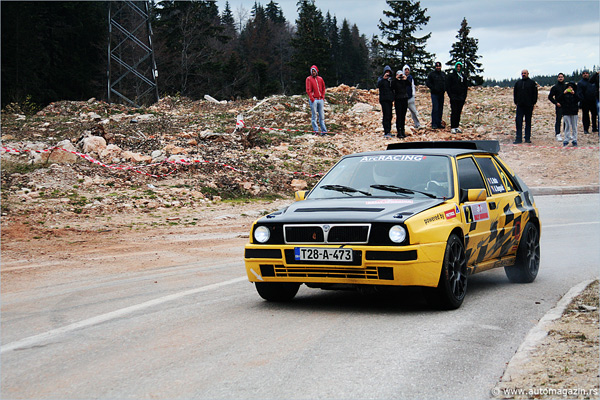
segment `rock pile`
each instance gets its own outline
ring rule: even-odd
[[[325,113],[330,135],[324,137],[312,136],[307,96],[272,96],[262,100],[246,100],[227,102],[168,97],[147,108],[137,109],[90,99],[82,102],[64,101],[53,103],[31,117],[2,111],[2,141],[4,146],[20,150],[38,150],[59,147],[69,151],[2,153],[2,205],[4,213],[53,204],[67,211],[85,213],[93,209],[116,212],[130,208],[151,209],[158,207],[190,207],[224,198],[251,197],[270,195],[287,196],[294,191],[310,188],[342,155],[384,148],[389,141],[384,140],[377,90],[367,90],[341,85],[327,90]],[[511,147],[514,130],[514,108],[511,89],[493,88],[471,88],[461,121],[462,134],[452,135],[449,129],[433,130],[429,128],[430,103],[427,88],[418,86],[416,102],[423,128],[416,130],[410,117],[406,121],[408,141],[471,139],[498,139],[503,145],[503,154],[530,185],[537,186],[549,183],[560,185],[597,184],[598,151],[580,150],[568,152],[556,148],[553,133],[554,111],[552,104],[544,100],[543,89],[534,114],[533,143],[544,147]],[[104,168],[93,164],[70,152],[81,152],[106,164],[129,165],[154,175],[170,174],[161,180],[133,172]],[[583,137],[579,146],[597,145],[597,138]],[[449,106],[446,102],[443,119],[449,120]],[[246,128],[238,127],[241,119]],[[148,189],[150,183],[157,189]]]

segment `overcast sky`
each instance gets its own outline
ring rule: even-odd
[[[599,53],[600,43],[600,0],[567,0],[421,0],[421,7],[427,9],[426,14],[431,18],[421,34],[433,33],[427,44],[427,50],[444,63],[449,60],[449,51],[456,38],[462,20],[465,16],[471,29],[471,37],[479,40],[479,53],[484,70],[483,77],[492,79],[520,78],[520,71],[527,67],[531,76],[542,75],[554,75],[560,72],[568,73],[583,67],[591,68],[600,65]],[[316,0],[315,4],[325,15],[328,11],[337,18],[339,28],[344,18],[357,25],[361,34],[366,34],[369,40],[373,34],[381,35],[378,26],[380,18],[385,20],[382,10],[391,10],[384,0]],[[297,17],[297,0],[276,0],[288,21],[294,24]],[[250,10],[256,0],[229,0],[232,10],[237,19],[239,7]],[[219,0],[219,10],[223,9],[225,1]],[[271,0],[257,1],[264,6]]]

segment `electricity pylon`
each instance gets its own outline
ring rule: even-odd
[[[108,61],[107,75],[108,81],[108,102],[110,103],[113,94],[125,102],[136,107],[152,104],[159,99],[157,84],[158,72],[155,61],[152,40],[152,30],[150,20],[148,1],[113,1],[109,2],[108,18],[109,22]]]

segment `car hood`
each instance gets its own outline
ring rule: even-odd
[[[258,222],[279,222],[292,223],[315,222],[368,222],[403,221],[418,213],[444,203],[444,199],[431,199],[364,197],[357,198],[311,199],[296,202],[288,207],[261,218]]]

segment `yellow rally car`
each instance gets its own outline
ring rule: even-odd
[[[539,270],[541,224],[534,200],[528,188],[498,156],[499,145],[498,141],[451,141],[446,142],[413,142],[390,144],[387,150],[346,155],[330,170],[310,192],[296,192],[297,201],[288,207],[265,216],[255,222],[251,228],[250,243],[245,246],[245,263],[249,281],[254,282],[260,297],[270,301],[289,301],[295,296],[301,283],[313,288],[331,289],[354,287],[360,289],[387,286],[424,286],[427,301],[443,310],[459,308],[465,297],[469,275],[496,267],[504,267],[508,279],[513,282],[533,282]]]

